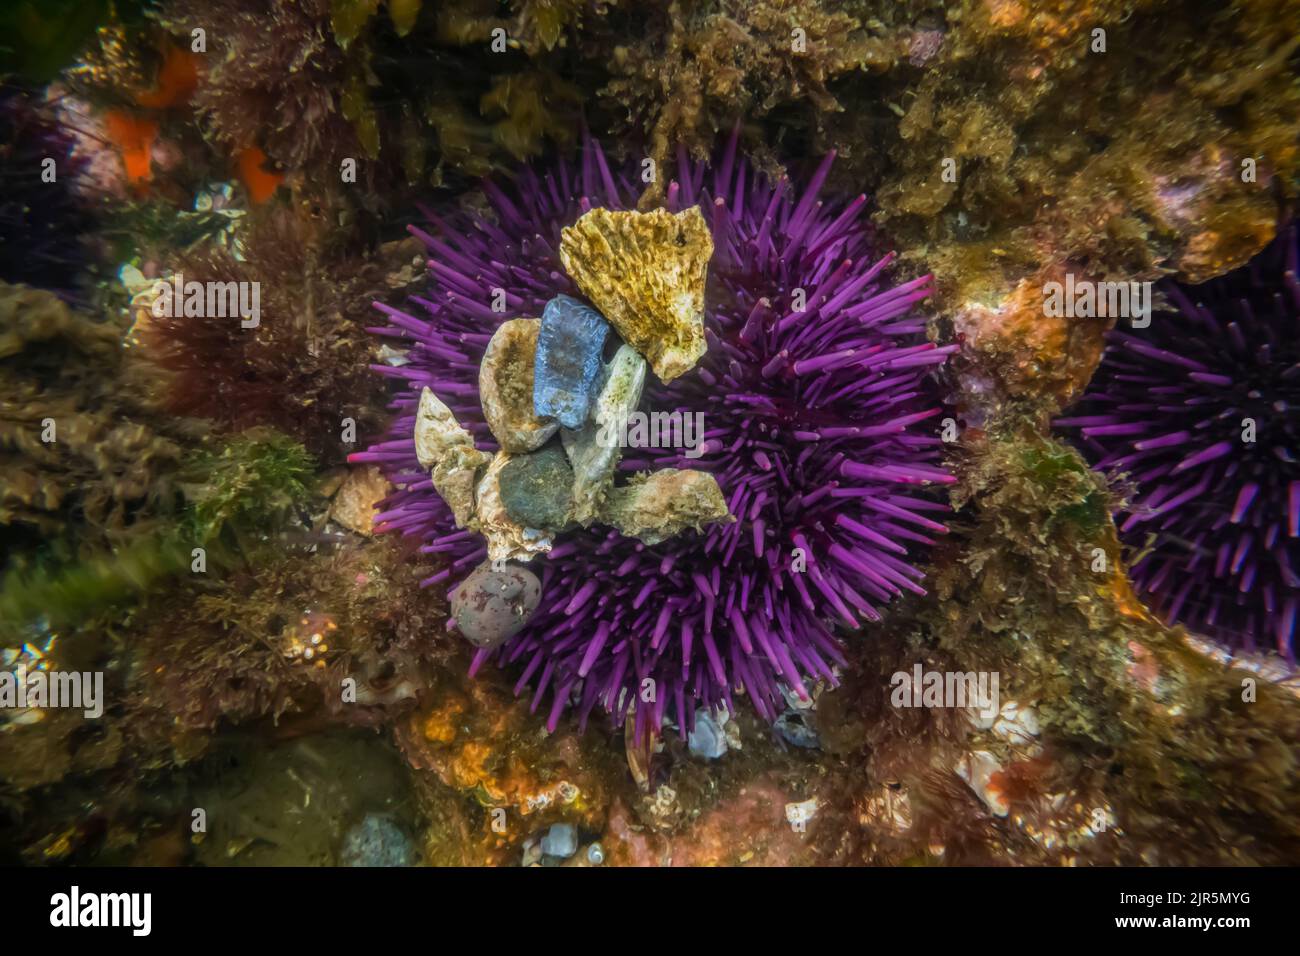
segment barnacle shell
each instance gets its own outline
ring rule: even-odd
[[[706,350],[703,321],[704,293],[708,263],[713,253],[713,240],[698,206],[675,214],[662,209],[646,212],[593,209],[562,231],[560,254],[563,265],[578,286],[625,340],[645,357],[660,380],[667,383],[691,369]]]
[[[416,454],[421,467],[431,469],[431,477],[435,488],[451,508],[457,527],[465,527],[475,507],[474,493],[478,472],[489,460],[489,456],[475,448],[472,437],[456,420],[450,409],[426,386],[421,393],[414,431]]]
[[[504,452],[519,453],[535,450],[545,443],[560,428],[557,421],[539,418],[534,412],[534,383],[536,350],[541,320],[534,318],[520,318],[504,322],[492,336],[480,365],[479,388],[484,417]]]
[[[618,439],[620,425],[639,403],[645,379],[646,362],[631,346],[623,345],[604,369],[600,393],[594,405],[592,417],[578,430],[562,429],[561,439],[574,471],[574,520],[586,526],[596,519],[613,480],[614,472],[621,455]]]
[[[688,528],[699,530],[706,524],[721,521],[734,521],[715,478],[706,472],[668,468],[640,475],[626,487],[612,489],[601,513],[601,520],[617,528],[622,535],[639,538],[647,544],[656,544]]]

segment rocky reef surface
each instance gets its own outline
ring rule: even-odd
[[[1269,329],[1300,314],[1293,219],[1300,175],[1300,5],[1291,0],[1228,3],[807,0],[403,2],[187,0],[101,5],[58,0],[0,20],[23,43],[5,51],[0,267],[0,861],[45,864],[664,866],[1293,864],[1300,860],[1300,690],[1292,637],[1297,596],[1294,343]],[[1163,471],[1103,467],[1078,429],[1133,428],[1094,437],[1187,449],[1136,461],[1256,487],[1180,512],[1178,541],[1132,533],[1135,501],[1161,515]],[[1265,629],[1151,600],[1152,556],[1201,534],[1193,571],[1257,598]],[[1213,396],[1215,443],[1153,433],[1169,402],[1084,422],[1128,360],[1158,389],[1174,376],[1183,430]],[[702,413],[699,443],[652,451],[608,439],[635,414]],[[27,693],[57,674],[100,675],[97,698],[69,708]],[[1230,382],[1203,339],[1236,325]],[[1119,315],[1069,293],[1132,291]]]

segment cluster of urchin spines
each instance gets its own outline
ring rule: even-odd
[[[903,591],[920,591],[920,573],[908,561],[909,544],[928,544],[943,527],[930,516],[946,506],[915,492],[915,486],[950,481],[940,462],[940,441],[920,424],[940,411],[927,397],[926,376],[952,350],[930,344],[911,308],[931,292],[928,275],[893,289],[882,278],[893,257],[874,258],[861,212],[865,197],[834,207],[817,199],[833,156],[821,164],[803,194],[761,178],[736,153],[735,137],[714,167],[680,158],[679,179],[666,190],[669,212],[700,205],[712,227],[715,250],[706,302],[708,350],[698,367],[679,380],[647,389],[653,408],[699,411],[723,424],[707,428],[708,451],[690,466],[713,472],[739,521],[651,546],[602,529],[573,531],[540,562],[543,602],[525,630],[500,648],[476,653],[474,671],[490,658],[521,667],[517,693],[532,684],[534,709],[551,692],[550,726],[574,698],[583,723],[598,702],[620,721],[632,702],[639,730],[673,716],[683,728],[692,725],[695,705],[734,707],[733,688],[742,687],[765,718],[779,714],[782,684],[802,692],[806,679],[834,681],[834,666],[844,662],[832,624],[857,625]],[[420,388],[432,388],[476,438],[491,441],[477,401],[478,362],[496,323],[534,313],[554,294],[575,292],[557,260],[559,230],[592,207],[634,208],[633,177],[611,169],[597,143],[586,142],[580,168],[522,169],[510,194],[491,182],[483,187],[496,219],[457,214],[445,220],[426,210],[430,228],[411,229],[429,247],[432,293],[412,300],[427,319],[381,304],[391,324],[374,330],[407,348],[407,364],[377,370],[404,381],[390,438],[355,458],[384,463],[398,489],[377,519],[378,527],[422,538],[424,552],[446,554],[449,564],[425,584],[456,582],[484,559],[486,549],[470,532],[455,530],[449,511],[416,463],[410,437]],[[650,453],[654,467],[682,466],[681,451]],[[504,296],[505,312],[493,312],[483,290]],[[647,456],[628,455],[621,470],[644,468]]]
[[[1158,614],[1233,648],[1272,649],[1293,663],[1296,616],[1300,605],[1300,336],[1300,284],[1297,280],[1297,227],[1292,223],[1248,265],[1198,286],[1163,285],[1171,310],[1155,314],[1146,330],[1112,331],[1102,362],[1085,397],[1060,424],[1072,430],[1098,470],[1127,477],[1136,490],[1121,514],[1120,534],[1136,555],[1130,578]]]

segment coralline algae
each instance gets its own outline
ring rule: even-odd
[[[537,339],[534,384],[534,408],[537,416],[555,418],[564,428],[577,429],[584,424],[596,395],[602,368],[602,350],[610,327],[599,313],[570,296],[560,295],[549,301],[544,309]]]

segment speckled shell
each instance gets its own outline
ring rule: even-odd
[[[626,341],[646,358],[658,379],[666,383],[691,370],[707,348],[704,335],[704,294],[708,263],[714,250],[711,235],[698,206],[675,214],[662,209],[645,212],[592,209],[562,233],[560,252],[562,264],[581,290]]]
[[[495,570],[490,560],[481,565],[459,585],[452,597],[451,610],[458,629],[464,637],[477,647],[488,648],[498,646],[522,629],[536,609],[540,600],[541,588],[538,578],[526,568],[508,564],[500,570]]]

